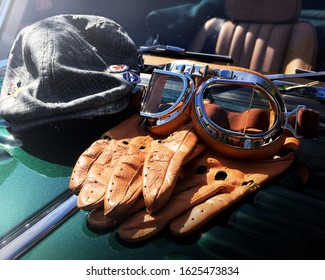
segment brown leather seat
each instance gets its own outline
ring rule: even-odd
[[[301,0],[226,0],[224,6],[225,13],[227,20],[220,24],[220,19],[213,18],[206,22],[189,48],[194,51],[200,51],[204,42],[211,32],[216,32],[215,29],[220,29],[215,48],[215,53],[222,55],[230,55],[233,59],[235,65],[247,68],[264,73],[294,73],[297,68],[309,70],[314,70],[317,50],[317,35],[314,27],[308,22],[298,20],[301,9]]]

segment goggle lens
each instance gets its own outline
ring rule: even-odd
[[[141,111],[141,115],[147,116],[145,115],[158,114],[165,113],[174,109],[174,107],[180,103],[185,91],[188,87],[187,80],[183,76],[174,74],[170,75],[167,75],[163,73],[154,72],[152,76],[148,87],[147,92],[142,103]]]
[[[253,87],[247,87],[240,85],[218,84],[211,84],[205,88],[202,93],[201,107],[205,112],[206,116],[216,125],[229,132],[242,133],[246,135],[263,133],[268,131],[274,124],[274,113],[272,109],[275,106],[271,106],[270,101],[263,92]]]

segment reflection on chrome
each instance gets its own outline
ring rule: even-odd
[[[7,148],[14,147],[18,147],[22,146],[22,141],[18,139],[16,139],[8,132],[4,130],[0,130],[0,146],[9,147]]]

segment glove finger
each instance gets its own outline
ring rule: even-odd
[[[114,170],[114,171],[109,182],[105,197],[104,204],[104,214],[106,215],[109,213],[116,216],[123,215],[123,213],[128,211],[141,194],[142,186],[142,170],[143,164],[145,157],[145,152],[140,149],[138,151],[136,146],[133,155],[127,155],[123,157]]]
[[[169,199],[175,186],[183,165],[190,157],[193,151],[197,145],[198,139],[191,124],[181,128],[166,139],[162,141],[158,140],[152,142],[144,164],[143,173],[143,186],[142,190],[147,210],[150,213],[154,213],[163,207]]]
[[[104,209],[102,208],[97,208],[90,211],[87,218],[89,225],[93,227],[94,228],[100,229],[104,229],[112,227],[117,225],[123,222],[128,216],[133,214],[139,211],[145,207],[144,202],[142,198],[139,198],[132,206],[127,213],[125,211],[123,214],[119,215],[104,215]]]
[[[200,142],[199,141],[195,147],[192,152],[186,160],[185,164],[195,158],[203,152],[206,148],[204,144]]]
[[[87,150],[82,153],[74,167],[71,175],[69,187],[74,193],[79,193],[90,169],[93,164],[107,146],[109,141],[105,140],[99,140],[95,142],[87,149]]]
[[[171,222],[170,229],[172,234],[180,236],[186,236],[191,234],[196,231],[200,228],[215,216],[220,213],[245,196],[253,191],[249,187],[245,186],[241,186],[235,188],[232,192],[226,193],[218,194],[210,198],[204,202],[183,213]]]
[[[84,185],[83,186],[78,196],[77,205],[80,209],[87,211],[88,211],[92,209],[100,207],[103,205],[104,197],[104,196],[106,192],[106,188],[104,180],[102,178],[99,182],[97,179],[93,178],[88,178]]]
[[[146,141],[151,138],[147,136],[139,136],[139,139],[131,139],[117,140],[113,139],[107,142],[108,143],[106,147],[97,159],[93,163],[89,171],[80,191],[78,198],[78,207],[84,210],[88,210],[102,206],[104,201],[104,197],[108,186],[109,181],[115,167],[123,156],[128,154],[129,144],[135,141],[146,144]]]

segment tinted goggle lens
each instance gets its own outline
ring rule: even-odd
[[[224,84],[212,83],[199,92],[196,97],[196,106],[201,107],[198,109],[205,118],[209,124],[219,129],[221,128],[224,132],[232,133],[235,135],[251,135],[264,134],[270,130],[273,126],[275,121],[275,117],[277,114],[275,105],[264,92],[255,87],[229,84]]]
[[[187,80],[183,75],[175,73],[166,74],[165,71],[156,70],[152,75],[152,76],[145,95],[142,102],[140,113],[143,116],[148,116],[163,115],[168,113],[173,110],[177,107],[181,105],[183,97],[189,86]]]

